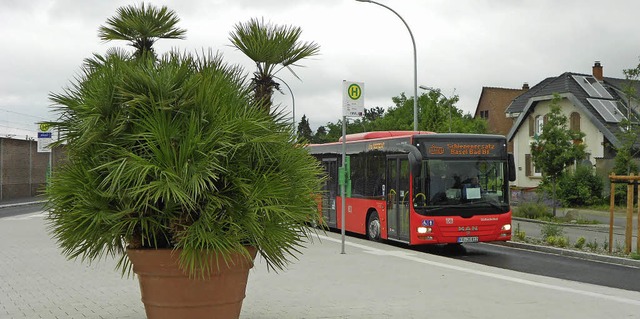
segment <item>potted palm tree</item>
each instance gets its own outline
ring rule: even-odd
[[[256,255],[260,255],[271,269],[282,270],[314,230],[306,225],[318,217],[314,194],[321,189],[321,167],[292,136],[290,126],[278,112],[266,113],[258,106],[242,69],[225,64],[221,57],[209,51],[198,55],[174,52],[157,55],[150,46],[157,38],[183,38],[184,31],[176,27],[178,20],[173,11],[144,5],[121,8],[100,32],[101,39],[122,39],[130,41],[136,49],[133,54],[118,49],[86,59],[76,80],[61,93],[50,94],[60,120],[50,123],[64,133],[59,144],[65,144],[69,160],[54,173],[46,192],[48,196],[48,221],[52,234],[67,257],[92,261],[109,255],[119,258],[118,266],[124,274],[133,269],[140,279],[142,298],[148,318],[235,318],[239,316],[249,270]],[[239,281],[230,285],[227,274]],[[220,279],[226,286],[211,287]],[[161,286],[165,278],[170,286]]]

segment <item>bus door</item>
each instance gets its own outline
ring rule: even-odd
[[[322,159],[322,164],[324,169],[327,174],[327,178],[323,186],[322,201],[322,216],[329,227],[337,227],[336,210],[336,198],[338,195],[338,167],[336,158]]]
[[[387,202],[387,228],[388,238],[406,241],[410,241],[409,226],[409,201],[410,197],[409,190],[409,163],[407,155],[395,155],[387,156],[387,177],[386,184],[387,194],[386,198]]]

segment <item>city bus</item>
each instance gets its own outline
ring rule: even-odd
[[[330,228],[342,229],[341,189],[340,180],[344,181],[346,190],[345,231],[364,235],[373,240],[393,240],[413,245],[436,244],[455,244],[511,240],[511,211],[509,203],[509,182],[515,180],[513,155],[507,152],[506,136],[478,134],[436,133],[420,131],[379,131],[347,135],[344,145],[347,165],[341,171],[343,149],[342,138],[339,142],[307,145],[308,151],[320,161],[326,174],[324,188],[318,203],[321,216]],[[339,171],[345,172],[343,178],[339,178]]]

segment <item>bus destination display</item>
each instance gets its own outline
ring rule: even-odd
[[[455,156],[453,157],[480,156],[499,156],[502,149],[499,143],[485,142],[464,143],[458,142],[436,142],[432,141],[425,143],[426,152],[429,157],[447,156],[448,157]]]

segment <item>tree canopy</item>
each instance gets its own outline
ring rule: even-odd
[[[245,23],[239,23],[234,26],[234,30],[230,34],[231,44],[255,62],[257,67],[252,80],[254,86],[255,100],[268,111],[271,109],[273,90],[280,88],[273,78],[282,68],[287,68],[297,77],[291,67],[301,60],[318,54],[320,46],[314,42],[303,42],[299,40],[302,31],[301,27],[278,25],[266,22],[262,19],[254,18]]]
[[[482,119],[474,119],[471,114],[465,114],[455,105],[458,101],[458,95],[448,98],[442,95],[438,90],[422,93],[418,98],[419,118],[418,129],[422,131],[469,133],[484,133],[488,132],[486,120]],[[365,109],[363,118],[348,119],[347,134],[374,131],[399,130],[413,130],[413,98],[408,98],[404,93],[391,99],[394,104],[386,110],[379,106]],[[319,127],[311,140],[315,143],[320,143],[336,141],[342,136],[342,120],[340,119],[335,122],[329,122],[323,126]]]

